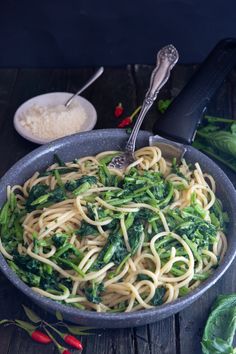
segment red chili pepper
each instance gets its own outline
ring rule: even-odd
[[[128,126],[132,124],[134,118],[140,110],[141,108],[141,106],[139,106],[131,115],[125,118],[118,124],[118,128],[123,128]]]
[[[82,350],[83,348],[83,346],[81,342],[75,337],[69,334],[67,335],[65,335],[63,339],[64,339],[65,342],[74,348],[79,349],[77,350]]]
[[[117,116],[117,118],[121,116],[123,113],[124,109],[122,105],[122,103],[120,103],[115,107],[114,114],[116,118]]]
[[[72,354],[68,349],[63,346],[63,347],[59,344],[49,331],[48,331],[46,327],[45,330],[48,335],[53,342],[57,348],[60,354]],[[49,324],[47,322],[46,324],[57,332],[58,332],[61,337],[63,338],[63,337],[60,331],[59,331],[55,328]]]
[[[38,330],[35,330],[35,331],[31,333],[31,337],[34,341],[44,344],[48,344],[52,342],[52,340],[49,336],[42,332]]]
[[[71,354],[71,352],[66,349],[61,353],[64,354]]]
[[[60,331],[56,328],[52,326],[48,323],[47,322],[47,326],[48,326],[54,331],[68,344],[74,348],[81,350],[83,349],[83,346],[81,342],[74,336],[69,334],[65,334]],[[49,332],[45,329],[47,333]],[[65,354],[64,351],[63,354]]]
[[[123,128],[130,125],[132,122],[132,121],[131,117],[127,117],[125,118],[118,124],[118,128]]]

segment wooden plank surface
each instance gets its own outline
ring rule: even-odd
[[[177,315],[168,318],[154,324],[136,328],[113,330],[96,330],[94,336],[80,338],[85,346],[84,354],[190,354],[201,354],[200,343],[203,328],[210,307],[217,294],[236,291],[236,273],[232,272],[236,263],[235,261],[222,279],[198,301]],[[85,69],[64,70],[58,69],[24,69],[20,70],[12,69],[0,69],[0,151],[2,157],[0,167],[0,177],[14,162],[38,146],[23,139],[13,129],[13,115],[18,106],[30,97],[47,92],[58,91],[66,91],[73,92],[81,86],[96,68],[87,68]],[[114,117],[113,111],[116,104],[122,102],[125,109],[125,115],[129,115],[142,101],[149,82],[149,77],[152,70],[150,66],[129,66],[121,68],[107,68],[101,78],[83,94],[96,106],[98,114],[97,128],[115,128],[120,120]],[[0,326],[0,354],[32,354],[36,352],[40,354],[56,353],[52,346],[44,346],[32,342],[25,333],[11,326],[7,328]],[[0,319],[7,318],[25,318],[20,305],[23,303],[35,309],[45,318],[51,317],[35,306],[28,299],[12,286],[4,276],[0,274]],[[209,114],[236,118],[236,73],[233,72],[218,92],[208,108]],[[196,68],[192,66],[178,66],[174,69],[171,79],[159,95],[164,99],[176,96],[186,83]],[[152,109],[147,120],[145,120],[143,127],[150,131],[155,120],[162,118],[155,105]],[[236,175],[226,169],[236,186]]]
[[[67,82],[66,71],[62,70],[42,69],[38,70],[30,69],[22,69],[18,71],[17,79],[14,85],[12,93],[9,99],[8,106],[1,118],[4,121],[1,129],[0,148],[1,154],[8,157],[2,160],[0,168],[0,176],[14,163],[29,152],[38,146],[37,145],[27,141],[16,133],[13,126],[13,117],[16,110],[24,101],[34,96],[48,92],[59,91],[65,91]]]

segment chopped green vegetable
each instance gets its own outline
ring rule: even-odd
[[[19,255],[19,254],[13,256],[13,262],[24,270],[35,274],[39,274],[40,272],[41,262],[27,255]]]
[[[138,274],[137,279],[139,281],[145,280],[149,280],[152,281],[152,278],[145,274]]]
[[[104,165],[104,164],[106,165],[110,163],[113,158],[113,157],[117,156],[117,153],[109,155],[108,155],[99,160],[99,163]]]
[[[120,181],[120,178],[116,175],[112,174],[106,165],[106,164],[100,162],[100,164],[98,172],[100,182],[105,186],[118,186]]]
[[[123,200],[123,203],[136,202],[145,202],[154,206],[155,207],[165,207],[169,203],[172,198],[173,194],[173,186],[171,182],[165,180],[163,176],[159,172],[149,171],[145,171],[142,173],[138,170],[136,168],[132,168],[122,181],[119,183],[120,191],[116,192],[117,199],[111,199],[111,205],[119,205]]]
[[[12,261],[8,261],[8,263],[11,269],[18,275],[21,280],[30,286],[39,287],[40,285],[40,276],[37,275],[29,271],[25,271],[23,270],[17,265]]]
[[[166,100],[161,99],[160,101],[159,99],[157,103],[158,111],[163,114],[167,110],[170,105],[172,101],[171,99],[164,99]]]
[[[189,292],[190,291],[189,288],[188,288],[184,286],[179,289],[179,294],[181,297],[187,295]]]
[[[54,245],[58,248],[64,246],[67,241],[68,237],[68,235],[66,234],[54,234],[56,235],[52,236],[52,241],[53,239]]]
[[[86,182],[82,184],[77,188],[73,191],[73,193],[76,197],[77,196],[88,191],[90,188],[90,183],[88,182]]]
[[[57,183],[59,187],[64,188],[64,187],[60,174],[59,175],[58,170],[55,170],[54,173]]]
[[[222,205],[218,198],[217,200],[216,198],[214,205],[210,210],[210,216],[212,224],[217,228],[222,229],[224,232],[227,228],[227,225],[229,221],[229,218],[227,213],[223,211]]]
[[[101,294],[104,290],[104,284],[102,283],[96,283],[94,280],[91,285],[92,285],[91,287],[87,287],[85,290],[85,295],[88,300],[89,301],[93,303],[98,304],[101,302]]]
[[[55,152],[54,155],[54,160],[58,165],[58,166],[62,167],[67,166],[65,164],[61,159]]]
[[[115,232],[111,234],[110,234],[108,238],[107,242],[101,251],[98,255],[98,256],[92,267],[93,270],[101,269],[103,267],[109,262],[112,261],[116,264],[120,264],[121,261],[126,257],[128,253],[124,243],[123,236],[122,238],[119,232]]]
[[[29,193],[29,195],[27,199],[26,204],[25,206],[27,211],[29,212],[35,209],[34,208],[32,205],[32,203],[40,197],[44,195],[48,192],[48,186],[43,184],[35,184],[31,189]]]
[[[23,229],[20,221],[25,212],[17,208],[15,196],[11,193],[8,202],[7,200],[1,209],[0,214],[0,228],[1,238],[5,248],[7,252],[14,254],[17,248],[18,244],[23,241]]]
[[[187,179],[185,175],[181,172],[179,167],[177,163],[177,159],[175,158],[173,158],[171,168],[171,172],[176,174],[180,177],[185,179],[185,180]]]
[[[143,226],[141,223],[135,222],[130,228],[128,231],[129,241],[129,242],[131,249],[131,255],[134,255],[137,251],[140,245],[143,232]]]
[[[154,295],[151,301],[151,303],[153,306],[157,306],[162,304],[163,303],[163,299],[165,295],[166,291],[165,287],[158,287],[156,290]]]
[[[48,186],[39,184],[34,186],[33,186],[30,191],[29,196],[26,202],[26,210],[29,212],[37,208],[37,209],[45,207],[45,205],[49,205],[47,203],[53,204],[62,201],[66,199],[66,197],[63,188],[59,187],[56,188],[52,191],[49,190]]]
[[[84,176],[76,180],[71,180],[67,182],[66,182],[65,186],[66,190],[70,191],[71,192],[75,191],[78,188],[82,185],[86,183],[90,185],[88,186],[91,186],[97,183],[97,178],[94,176]]]
[[[85,236],[92,235],[96,235],[98,234],[98,230],[97,227],[94,226],[89,224],[84,221],[82,221],[82,222],[79,229],[77,231],[76,229],[76,234],[83,237]]]
[[[58,262],[64,266],[66,266],[66,269],[72,269],[76,271],[81,277],[84,277],[85,275],[85,273],[76,265],[70,260],[62,258],[63,257],[58,257],[60,258],[56,258]]]
[[[167,218],[169,226],[171,231],[173,231],[186,238],[186,242],[191,243],[192,249],[196,249],[196,251],[199,249],[206,249],[215,242],[217,233],[217,229],[214,225],[207,221],[203,219],[204,215],[204,211],[198,206],[194,205],[181,209],[183,210],[167,210]],[[199,259],[200,256],[197,256],[197,252],[195,255]]]

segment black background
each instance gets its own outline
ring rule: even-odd
[[[5,0],[0,2],[0,67],[71,67],[101,65],[122,65],[128,63],[153,63],[156,52],[163,44],[172,43],[179,49],[181,63],[193,63],[201,61],[219,39],[236,36],[236,0],[148,0],[144,1],[136,0],[104,0],[43,0],[39,1],[31,0]]]

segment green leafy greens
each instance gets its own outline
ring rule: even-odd
[[[204,354],[232,354],[236,353],[236,348],[234,349],[232,345],[236,329],[236,297],[235,293],[230,295],[220,295],[217,299],[212,308],[212,310],[205,326],[204,332],[201,344],[202,344],[202,350]]]
[[[236,172],[236,164],[235,160],[236,154],[236,121],[232,119],[227,119],[219,117],[213,117],[208,115],[204,115],[202,123],[198,130],[194,141],[193,146],[209,155],[211,157],[217,160],[231,169]],[[158,111],[161,113],[165,113],[172,101],[172,99],[167,99],[163,100],[159,100],[157,104]]]

